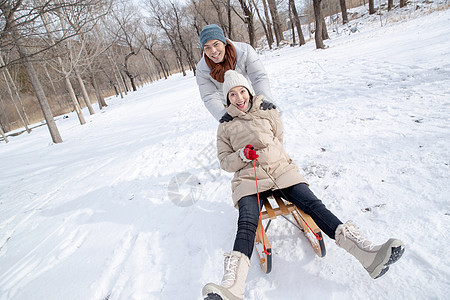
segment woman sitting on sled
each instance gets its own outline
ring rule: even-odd
[[[337,245],[353,255],[363,266],[372,278],[378,278],[388,270],[388,266],[400,258],[404,250],[404,245],[400,240],[392,239],[381,245],[375,245],[363,238],[353,223],[349,221],[344,224],[311,192],[304,177],[299,174],[297,166],[283,148],[283,132],[280,116],[276,109],[268,110],[260,110],[261,96],[253,96],[248,82],[242,75],[232,70],[225,72],[225,80],[223,86],[223,94],[228,103],[227,113],[233,117],[233,121],[221,123],[218,128],[217,139],[218,157],[222,168],[226,171],[235,173],[232,183],[232,196],[235,207],[239,209],[238,228],[232,252],[225,257],[225,268],[221,286],[209,282],[202,290],[203,299],[243,299],[244,290],[260,214],[257,195],[255,173],[260,194],[261,206],[268,195],[273,194],[281,196],[311,216],[320,229],[329,237],[335,240]],[[253,164],[256,159],[256,172]]]

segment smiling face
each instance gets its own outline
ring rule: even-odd
[[[228,98],[231,104],[235,106],[240,110],[244,112],[248,111],[250,97],[249,92],[247,88],[242,86],[238,86],[229,90],[228,94]]]
[[[204,51],[207,56],[215,63],[219,63],[224,61],[225,55],[225,46],[226,46],[222,41],[218,40],[209,40],[211,41],[207,41],[204,45]]]

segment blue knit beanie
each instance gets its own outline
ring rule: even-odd
[[[222,30],[219,26],[215,24],[210,24],[212,25],[206,25],[203,29],[200,34],[200,39],[201,47],[203,48],[205,43],[211,40],[219,40],[226,44],[227,44],[225,36]]]

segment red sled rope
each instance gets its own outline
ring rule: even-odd
[[[260,200],[258,188],[257,176],[256,171],[256,167],[255,160],[253,160],[253,163],[255,175],[256,187],[258,203],[260,218],[259,217],[261,228],[261,233],[264,252],[267,255],[271,255],[271,253],[267,251],[264,238],[264,230],[262,222],[262,217]]]

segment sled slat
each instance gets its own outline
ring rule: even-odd
[[[284,201],[280,198],[278,197],[274,197],[283,215],[288,215],[290,212]]]
[[[279,207],[272,207],[271,203],[269,202],[271,198],[267,199],[264,203],[265,210],[261,211],[262,220],[269,219],[276,219],[277,216],[282,215],[292,215],[297,224],[299,229],[302,231],[316,253],[320,257],[324,257],[326,253],[326,249],[321,230],[308,214],[305,213],[290,202],[279,197],[273,196],[278,206]],[[261,230],[261,224],[259,221],[255,238],[255,248],[260,260],[260,264],[262,269],[265,273],[269,273],[272,268],[272,255],[268,255],[264,253],[262,246],[263,235],[266,246],[267,252],[272,253],[272,249],[265,230]],[[266,229],[267,230],[271,220],[267,224]],[[319,235],[319,239],[316,238],[315,234]],[[306,225],[305,221],[308,223],[309,227]]]
[[[272,255],[266,255],[263,251],[263,243],[262,245],[263,238],[263,234],[264,236],[264,240],[266,248],[266,250],[270,253],[272,252],[271,247],[271,245],[269,241],[265,231],[264,228],[261,228],[261,222],[258,222],[258,225],[255,238],[255,248],[259,258],[261,267],[263,271],[263,272],[267,274],[271,272],[272,266]]]
[[[277,214],[276,213],[274,209],[272,207],[269,201],[270,200],[266,200],[264,204],[264,205],[266,209],[267,215],[268,215],[270,219],[276,219]]]

